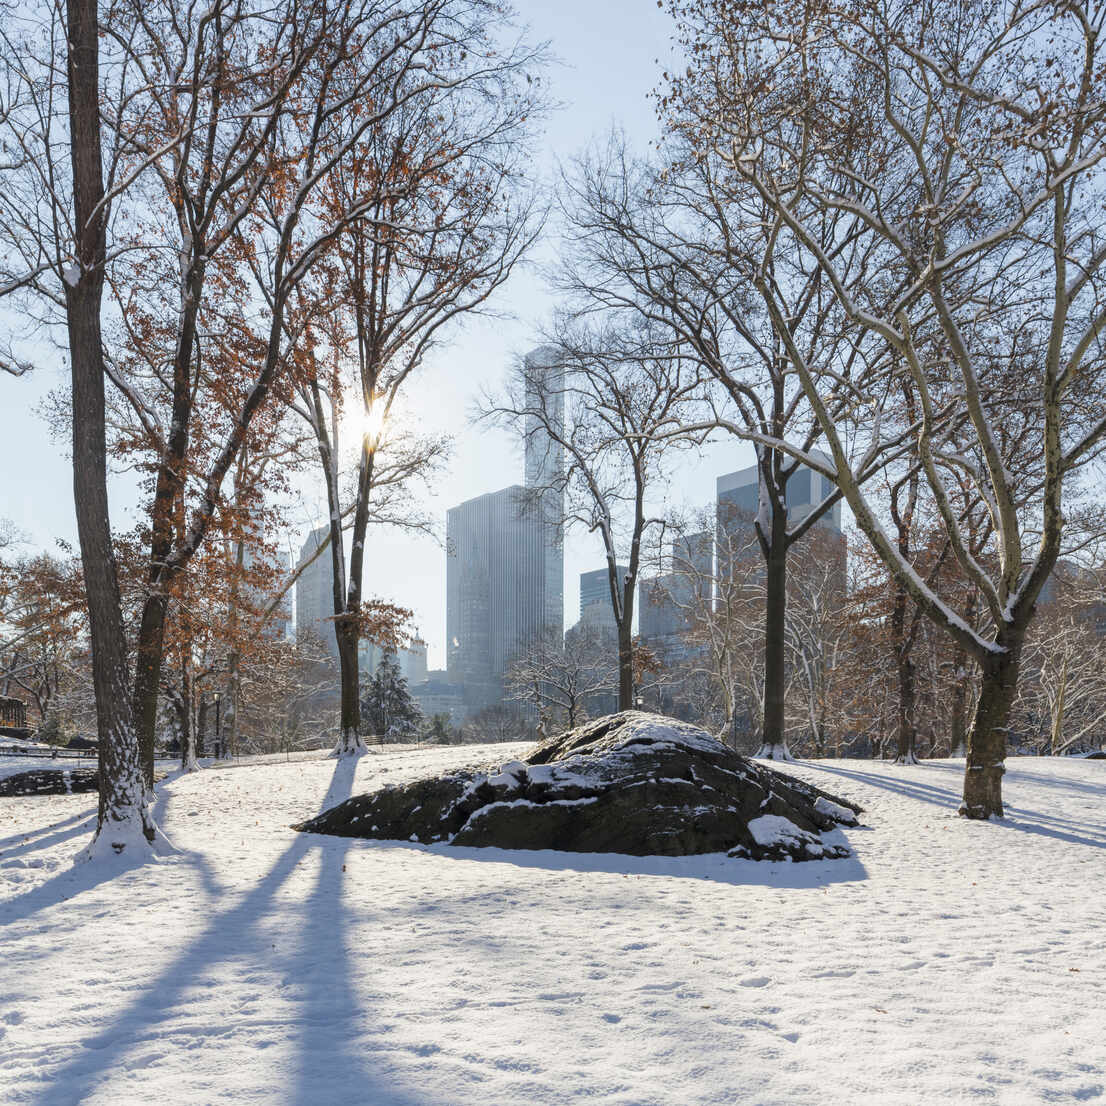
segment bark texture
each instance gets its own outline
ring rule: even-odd
[[[1007,732],[1011,710],[1016,695],[1021,646],[1020,637],[1000,635],[997,640],[1007,651],[985,658],[982,664],[982,678],[977,706],[968,740],[963,799],[959,814],[972,819],[984,819],[1004,816],[1001,782],[1004,771]]]
[[[787,569],[786,513],[779,519],[774,512],[771,541],[765,548],[765,584],[766,588],[764,658],[764,723],[762,748],[758,755],[773,759],[792,759],[786,747],[785,732]]]

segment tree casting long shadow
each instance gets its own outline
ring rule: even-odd
[[[105,1075],[132,1053],[156,1042],[164,1046],[165,1022],[171,1010],[184,1001],[187,990],[219,964],[238,962],[247,969],[245,980],[279,988],[289,983],[299,992],[291,1000],[301,1004],[297,1015],[287,1020],[298,1027],[294,1087],[270,1087],[272,1100],[287,1100],[302,1106],[318,1103],[321,1086],[334,1101],[373,1102],[375,1106],[429,1106],[425,1102],[369,1069],[365,1058],[351,1048],[346,1026],[365,1016],[352,989],[342,904],[344,861],[350,842],[327,841],[298,835],[265,876],[236,906],[218,913],[132,1001],[59,1068],[43,1073],[48,1083],[35,1101],[41,1105],[84,1100]],[[321,866],[314,888],[293,918],[281,912],[281,932],[295,934],[294,950],[288,960],[264,926],[276,896],[304,857],[319,851]],[[323,806],[327,807],[350,795],[356,763],[338,760]]]

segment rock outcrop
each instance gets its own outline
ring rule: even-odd
[[[859,806],[738,755],[699,727],[656,715],[626,712],[598,719],[538,746],[526,759],[483,770],[468,768],[355,797],[294,828],[322,834],[468,846],[674,856],[721,852],[749,859],[802,860],[848,856],[848,846],[823,840],[822,834],[840,824],[855,824]]]
[[[43,769],[32,769],[0,779],[0,797],[8,797],[34,795],[52,795],[94,791],[98,790],[98,774],[95,770]]]

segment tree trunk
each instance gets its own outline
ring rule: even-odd
[[[228,657],[228,669],[223,700],[225,705],[222,722],[222,754],[224,759],[231,759],[237,754],[238,736],[238,710],[241,688],[240,654],[237,649],[232,649]]]
[[[167,608],[166,596],[155,582],[143,605],[136,648],[136,665],[133,697],[133,711],[137,726],[142,767],[147,787],[153,789],[156,721]]]
[[[182,678],[180,718],[181,767],[182,771],[190,772],[198,770],[195,742],[192,727],[192,686],[191,675],[186,665]]]
[[[898,673],[899,705],[897,754],[894,763],[908,765],[917,764],[916,747],[915,707],[916,691],[915,667],[908,653],[902,648],[896,650],[896,660]]]
[[[101,325],[101,311],[106,240],[99,111],[97,0],[67,0],[69,115],[78,265],[68,268],[64,283],[72,381],[73,479],[75,506],[89,615],[99,748],[99,806],[97,830],[86,855],[91,858],[135,849],[154,839],[155,829],[147,804],[128,688],[128,663],[116,563],[112,547],[107,482],[104,377]]]
[[[624,617],[622,623],[618,628],[618,650],[619,684],[618,707],[619,711],[636,710],[633,665],[632,629],[629,618]]]
[[[242,577],[245,563],[245,543],[240,539],[235,542],[234,568],[231,575],[230,599],[228,607],[228,625],[230,645],[227,662],[227,676],[224,690],[223,747],[223,757],[229,759],[237,753],[239,696],[241,687],[239,637],[239,611],[241,600]],[[245,468],[246,450],[244,446],[239,464],[239,473]],[[238,501],[238,480],[236,480],[236,504]]]
[[[738,733],[739,727],[739,717],[736,702],[730,707],[729,719],[727,725],[727,730],[729,738],[729,744],[734,751],[738,751],[739,743]]]
[[[956,682],[954,690],[953,705],[954,711],[950,755],[956,755],[959,749],[966,755],[969,705],[973,685],[969,678],[970,657],[964,648],[958,648],[954,654],[956,662]],[[975,612],[977,593],[973,590],[968,595],[962,614],[963,620],[970,626],[976,626]]]
[[[908,765],[917,764],[915,713],[916,691],[915,668],[911,656],[913,644],[913,635],[906,632],[906,620],[908,605],[908,594],[902,583],[896,583],[894,601],[890,620],[894,647],[898,692],[897,752],[894,763]],[[909,556],[908,540],[901,534],[904,523],[900,523],[900,535],[899,548],[905,558]]]
[[[966,749],[968,692],[965,674],[968,656],[962,651],[956,653],[956,675],[952,691],[950,739],[950,756],[957,756]]]
[[[1066,705],[1067,675],[1067,658],[1065,657],[1063,662],[1056,700],[1052,713],[1050,732],[1050,753],[1058,756],[1063,745],[1063,728]]]
[[[1001,789],[1009,717],[1016,694],[1023,632],[1012,631],[996,637],[996,643],[1004,648],[1004,653],[990,654],[981,662],[982,678],[976,711],[968,738],[967,757],[963,791],[963,801],[959,811],[962,816],[973,819],[984,819],[1004,816]]]
[[[356,624],[350,620],[340,618],[335,621],[335,629],[340,671],[341,704],[340,711],[340,739],[335,751],[335,756],[357,755],[368,750],[361,735],[360,692],[358,657],[358,634]]]
[[[196,758],[203,758],[206,754],[206,743],[208,704],[206,693],[201,692],[197,715],[196,736]]]
[[[762,744],[756,755],[768,759],[789,761],[793,759],[785,741],[786,639],[786,599],[787,575],[786,513],[779,519],[773,518],[771,542],[763,550],[765,556],[766,594],[764,642],[765,663],[764,678],[764,719]]]
[[[825,756],[826,748],[826,739],[825,737],[826,729],[824,721],[820,719],[816,723],[813,730],[813,741],[816,755],[819,759]]]

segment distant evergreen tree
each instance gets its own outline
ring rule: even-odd
[[[37,731],[36,738],[40,742],[55,745],[64,745],[68,739],[62,731],[57,711],[49,711],[45,719]]]
[[[454,739],[449,715],[444,713],[439,713],[432,716],[427,726],[426,737],[429,742],[437,744],[448,744]]]
[[[406,679],[401,675],[395,653],[386,651],[370,681],[367,694],[362,702],[362,717],[370,732],[382,740],[395,740],[416,733],[422,720],[421,712],[409,692]]]

